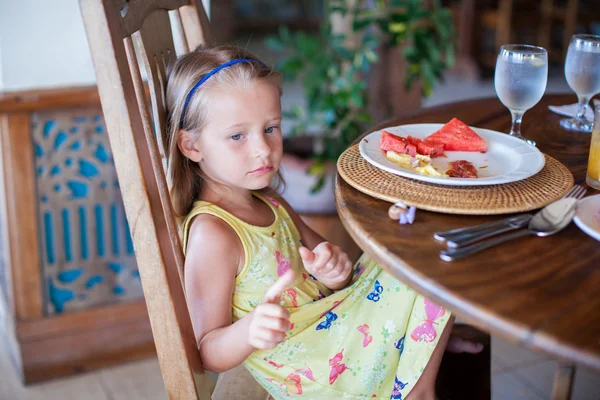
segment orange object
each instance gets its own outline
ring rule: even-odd
[[[591,186],[595,188],[600,188],[600,125],[593,130],[591,139],[589,156],[588,160],[587,177],[587,183]]]

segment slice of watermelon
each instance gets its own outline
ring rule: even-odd
[[[442,143],[445,151],[457,151],[480,152],[485,153],[488,147],[487,142],[478,135],[464,123],[456,118],[455,117],[440,129],[431,135],[424,139],[424,143],[430,146],[436,146]]]
[[[444,155],[444,148],[443,144],[439,143],[432,143],[434,142],[428,144],[424,143],[421,139],[410,136],[408,136],[407,139],[408,142],[416,147],[418,153],[422,155],[426,155],[432,158]]]
[[[408,154],[415,158],[417,152],[416,146],[408,142],[406,138],[394,135],[384,130],[383,129],[380,141],[380,149],[385,152],[389,151],[393,151],[400,154]]]

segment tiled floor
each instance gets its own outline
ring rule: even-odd
[[[554,370],[556,363],[548,358],[497,338],[492,338],[492,399],[518,399],[545,400],[550,399],[551,395]],[[592,371],[579,367],[576,371],[572,400],[600,400],[600,371]]]
[[[23,387],[9,361],[4,342],[0,347],[0,400],[160,400],[165,400],[166,396],[156,358],[140,361],[64,379]],[[492,344],[492,400],[550,400],[555,362],[499,339],[493,337]],[[581,368],[577,368],[572,400],[600,400],[600,371],[594,372]]]
[[[10,362],[5,343],[0,339],[0,393],[0,400],[155,400],[166,400],[166,395],[157,359],[153,358],[141,361],[61,379],[57,379],[49,382],[23,387],[20,380]]]

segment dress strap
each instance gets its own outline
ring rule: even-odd
[[[247,229],[238,218],[214,204],[202,201],[196,201],[192,210],[185,219],[183,223],[182,230],[183,238],[182,236],[183,252],[186,254],[189,238],[189,232],[193,219],[197,216],[203,214],[207,214],[215,216],[228,224],[235,232],[239,238],[243,246],[246,257],[247,259],[248,257],[247,251],[251,242],[251,238]]]

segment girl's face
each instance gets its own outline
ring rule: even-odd
[[[231,187],[253,190],[257,190],[267,187],[279,168],[282,156],[281,110],[279,89],[273,84],[263,81],[254,81],[242,88],[216,89],[212,92],[207,117],[208,124],[203,129],[195,145],[198,152],[199,163],[202,170],[212,181]]]

